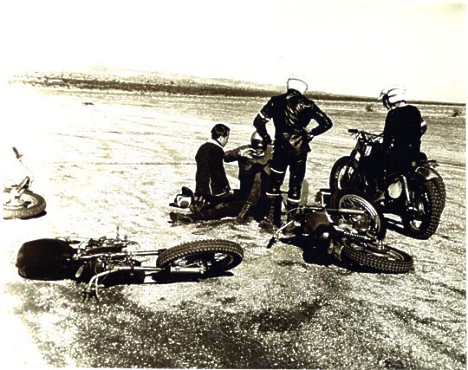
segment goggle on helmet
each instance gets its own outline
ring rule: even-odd
[[[251,148],[255,150],[254,151],[252,155],[256,157],[261,157],[265,155],[266,145],[263,139],[258,133],[256,130],[251,136]]]
[[[399,102],[406,101],[407,99],[406,92],[406,88],[402,86],[398,85],[392,85],[394,86],[387,87],[382,90],[378,98],[379,101],[382,101],[386,108],[390,108]]]

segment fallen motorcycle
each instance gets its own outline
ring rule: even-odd
[[[238,243],[221,239],[201,240],[183,243],[173,247],[142,251],[136,250],[129,250],[128,247],[138,245],[138,243],[124,238],[120,238],[117,231],[117,236],[113,238],[102,237],[97,239],[77,239],[63,238],[39,239],[26,242],[20,248],[17,256],[16,265],[20,276],[27,279],[42,280],[57,280],[70,279],[87,285],[83,293],[84,299],[99,298],[98,291],[100,286],[110,287],[114,285],[143,283],[149,275],[157,282],[157,276],[188,275],[199,277],[205,277],[219,275],[239,265],[243,259],[243,250]],[[143,264],[149,257],[156,257],[155,265]]]
[[[33,182],[33,176],[29,175],[22,178],[24,179],[17,184],[4,186],[3,193],[3,219],[28,219],[42,214],[45,210],[46,206],[46,202],[44,198],[30,190]],[[29,174],[31,173],[22,159],[23,155],[19,153],[17,149],[13,147],[16,158]]]
[[[435,169],[438,165],[435,160],[429,160],[422,154],[420,159],[414,162],[411,168],[404,173],[384,173],[382,178],[377,179],[379,186],[383,191],[383,198],[378,205],[384,213],[399,216],[406,234],[416,239],[428,239],[435,233],[439,225],[442,212],[445,206],[446,191],[444,182],[441,176]],[[370,196],[375,190],[375,181],[369,173],[369,163],[367,159],[372,155],[379,155],[382,139],[382,134],[377,134],[355,129],[351,129],[347,131],[356,137],[356,143],[350,155],[339,158],[332,167],[330,175],[330,186],[331,190],[348,188],[358,190]]]
[[[332,193],[323,188],[318,195],[320,204],[302,206],[290,210],[287,214],[287,218],[269,241],[268,247],[273,246],[287,229],[290,238],[300,238],[305,239],[305,248],[311,248],[315,247],[322,248],[329,255],[345,263],[378,272],[395,273],[405,273],[413,270],[413,258],[408,254],[383,242],[386,232],[384,219],[382,213],[374,206],[372,202],[357,192],[349,189],[339,190]]]

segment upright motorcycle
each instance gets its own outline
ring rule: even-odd
[[[348,188],[360,191],[370,196],[374,196],[376,183],[383,192],[383,198],[378,200],[377,204],[383,213],[396,215],[400,217],[405,232],[408,236],[419,239],[429,239],[437,230],[445,204],[446,193],[444,181],[439,173],[435,169],[438,165],[435,160],[428,160],[425,155],[413,163],[410,169],[403,173],[392,173],[384,172],[382,176],[376,179],[369,174],[369,163],[368,158],[372,155],[378,155],[382,145],[383,135],[356,129],[349,129],[348,132],[356,137],[356,143],[350,155],[339,158],[332,167],[329,181],[331,190]]]

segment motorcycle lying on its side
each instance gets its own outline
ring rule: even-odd
[[[46,206],[46,202],[44,198],[38,194],[34,193],[30,189],[33,182],[33,175],[29,175],[24,177],[22,181],[19,182],[19,184],[4,186],[3,193],[3,219],[28,219],[42,214],[45,210]],[[30,174],[29,170],[22,160],[23,155],[19,153],[17,149],[13,147],[16,158],[25,169]]]
[[[383,135],[350,128],[348,132],[355,136],[357,142],[350,155],[339,158],[334,164],[331,170],[329,183],[331,190],[348,188],[358,190],[370,196],[375,192],[376,180],[384,194],[378,205],[384,213],[396,215],[400,217],[405,232],[408,236],[419,239],[429,239],[436,231],[439,225],[442,212],[445,206],[446,191],[444,182],[441,176],[435,169],[438,165],[435,160],[429,160],[423,154],[406,173],[384,173],[383,178],[372,179],[368,171],[369,164],[368,159],[371,155],[378,156],[381,148]]]
[[[372,201],[351,189],[338,190],[332,193],[326,189],[321,189],[318,194],[320,204],[302,206],[288,211],[285,221],[270,240],[268,246],[270,247],[279,240],[281,235],[285,230],[289,230],[290,237],[305,239],[305,248],[311,248],[315,247],[322,248],[329,255],[344,263],[377,272],[394,273],[405,273],[413,271],[413,258],[408,254],[383,242],[386,232],[385,223],[382,213],[374,206]]]
[[[115,285],[144,283],[146,276],[151,276],[156,282],[158,277],[167,277],[177,275],[204,277],[220,275],[240,264],[244,255],[242,247],[238,243],[221,239],[200,240],[183,243],[173,247],[142,251],[138,250],[129,250],[128,247],[139,244],[126,238],[120,238],[117,231],[117,236],[113,238],[102,237],[97,239],[70,240],[70,238],[39,239],[26,242],[20,248],[17,256],[16,265],[20,276],[27,279],[40,280],[57,280],[70,279],[82,283],[86,283],[86,288],[83,293],[83,299],[98,298],[98,288],[102,285],[106,287]],[[142,264],[150,257],[156,257],[154,266]]]

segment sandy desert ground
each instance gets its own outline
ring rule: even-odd
[[[451,118],[452,106],[420,105],[429,126],[422,148],[438,162],[447,187],[447,204],[439,230],[429,241],[418,241],[389,230],[387,240],[415,258],[415,273],[400,275],[358,273],[333,263],[327,263],[292,245],[280,242],[272,249],[265,248],[270,236],[260,232],[254,221],[242,227],[229,222],[172,226],[168,219],[169,203],[182,185],[194,187],[194,157],[197,147],[206,140],[214,123],[223,122],[233,128],[227,149],[248,142],[252,129],[251,122],[265,99],[80,91],[56,92],[14,88],[3,97],[2,120],[2,142],[19,148],[35,176],[33,189],[47,199],[47,215],[35,219],[2,221],[2,336],[3,358],[11,367],[71,367],[249,368],[394,369],[466,369],[465,116]],[[17,251],[23,242],[42,237],[69,236],[115,236],[116,226],[144,249],[172,246],[182,242],[207,238],[224,238],[238,241],[245,250],[245,261],[232,271],[232,275],[195,282],[117,286],[102,292],[102,301],[83,304],[80,299],[81,287],[70,281],[46,282],[24,280],[18,276],[14,265]],[[335,122],[333,130],[314,140],[307,173],[312,195],[320,188],[327,187],[329,171],[334,161],[351,150],[354,142],[345,129],[355,127],[378,130],[383,126],[385,111],[365,112],[366,103],[323,102],[319,104]],[[226,165],[231,184],[236,187],[236,165]]]

